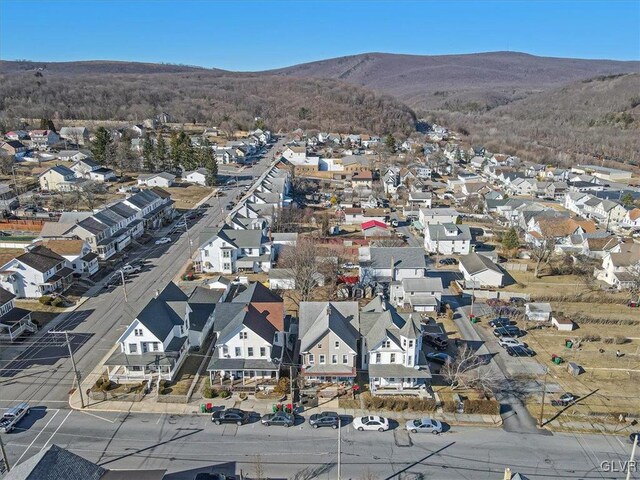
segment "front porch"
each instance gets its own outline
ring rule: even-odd
[[[254,394],[258,391],[267,390],[271,390],[277,385],[280,378],[279,371],[262,371],[249,370],[245,371],[232,371],[234,372],[214,371],[210,371],[210,381],[212,388],[218,386],[233,392],[253,393]]]
[[[162,380],[172,381],[175,375],[179,369],[186,356],[186,352],[182,351],[178,353],[154,352],[148,352],[140,354],[133,354],[129,355],[117,350],[105,363],[108,379],[116,383],[120,383],[137,382],[147,380],[160,378]]]
[[[14,308],[0,317],[0,340],[8,341],[12,342],[25,332],[35,333],[37,330],[37,325],[31,321],[31,312],[20,308]]]
[[[432,376],[429,368],[425,365],[414,368],[405,366],[400,364],[369,364],[369,386],[372,394],[413,394],[417,394],[422,390],[426,390],[430,383]]]
[[[46,281],[38,285],[39,290],[41,295],[47,295],[53,293],[63,293],[73,284],[73,277],[74,269],[67,267],[63,267]]]

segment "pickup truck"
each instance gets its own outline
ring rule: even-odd
[[[26,403],[21,403],[16,406],[9,409],[5,412],[0,420],[0,432],[4,433],[8,433],[12,431],[16,426],[19,421],[26,415],[30,412],[30,406]]]
[[[135,265],[127,264],[122,267],[122,271],[127,275],[141,272],[143,268],[139,265]]]

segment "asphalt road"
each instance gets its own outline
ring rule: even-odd
[[[327,428],[314,430],[305,422],[291,428],[265,427],[258,422],[240,427],[234,425],[214,426],[206,415],[188,415],[182,416],[34,409],[12,434],[4,435],[9,461],[14,464],[38,452],[52,442],[108,468],[167,468],[170,480],[191,479],[200,471],[235,473],[243,472],[254,479],[261,470],[262,478],[333,479],[337,478],[337,431]],[[468,479],[479,480],[500,478],[507,466],[533,479],[621,478],[621,473],[606,473],[600,463],[606,461],[619,465],[629,458],[631,446],[616,437],[561,434],[545,436],[510,433],[503,430],[454,427],[439,436],[428,434],[410,434],[401,428],[386,432],[357,432],[348,424],[342,427],[342,479]]]
[[[164,245],[155,245],[153,241],[130,252],[128,260],[145,259],[145,266],[142,272],[127,279],[126,287],[128,301],[124,301],[124,291],[122,286],[108,290],[99,290],[72,313],[60,315],[41,331],[21,344],[14,346],[3,345],[0,355],[0,407],[8,407],[25,400],[33,405],[54,408],[68,408],[68,396],[75,383],[64,334],[50,334],[47,330],[70,331],[70,338],[76,362],[81,375],[87,375],[108,352],[136,315],[153,296],[156,290],[161,290],[184,266],[189,258],[189,239],[192,239],[192,250],[198,249],[199,234],[204,228],[219,225],[230,212],[224,208],[249,184],[266,170],[273,158],[274,152],[282,147],[282,140],[270,149],[256,165],[238,172],[238,183],[225,191],[225,196],[210,199],[211,206],[203,217],[189,228],[189,234],[174,235],[172,243]],[[167,227],[154,233],[157,238],[167,235],[171,227]],[[228,170],[221,168],[221,174]]]

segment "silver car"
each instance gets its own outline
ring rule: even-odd
[[[438,420],[427,418],[423,418],[421,419],[409,420],[406,424],[406,429],[412,433],[427,433],[438,434],[442,432],[442,423]]]

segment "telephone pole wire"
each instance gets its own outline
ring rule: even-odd
[[[81,381],[81,377],[76,365],[74,357],[73,352],[69,338],[69,331],[60,331],[50,330],[49,333],[52,334],[64,334],[68,348],[72,365],[76,379],[77,384],[80,396],[81,406],[84,410],[85,406],[84,395],[82,390]]]

